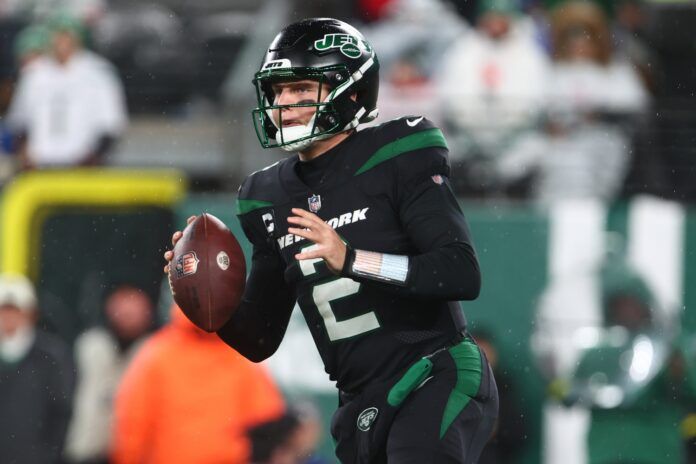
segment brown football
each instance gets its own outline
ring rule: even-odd
[[[213,332],[219,329],[227,322],[239,305],[245,287],[246,269],[243,252],[237,240],[223,222],[211,214],[204,213],[199,216],[184,229],[182,237],[173,249],[173,258],[169,265],[169,278],[174,300],[186,315],[195,325],[208,332]]]

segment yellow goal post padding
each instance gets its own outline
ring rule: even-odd
[[[4,190],[0,215],[0,268],[2,272],[29,275],[32,259],[31,253],[35,223],[40,211],[45,211],[54,207],[77,206],[117,208],[139,206],[171,207],[185,197],[187,190],[187,182],[183,173],[176,170],[142,170],[128,169],[82,168],[83,169],[33,171],[19,175],[8,184]]]

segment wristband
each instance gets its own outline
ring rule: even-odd
[[[346,257],[342,271],[342,275],[359,277],[371,280],[401,285],[405,285],[408,278],[409,268],[409,260],[408,256],[388,254],[362,250],[355,250],[348,246],[346,252]]]

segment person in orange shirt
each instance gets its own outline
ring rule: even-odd
[[[245,359],[218,338],[195,327],[176,305],[172,310],[172,321],[147,340],[127,370],[117,392],[115,402],[115,418],[111,456],[115,464],[247,463],[251,452],[247,429],[263,422],[276,419],[284,413],[285,407],[281,394],[265,370]]]

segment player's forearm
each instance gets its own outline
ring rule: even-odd
[[[413,257],[409,288],[414,295],[431,295],[452,301],[457,300],[473,300],[477,298],[480,292],[481,284],[481,278],[478,260],[471,246],[465,243],[457,242],[426,253]]]
[[[256,239],[255,230],[246,217],[240,217],[241,223],[247,237],[254,244],[249,275],[240,304],[230,319],[217,333],[223,341],[251,361],[260,362],[271,356],[278,348],[286,330],[296,299],[294,292],[286,283],[284,277],[284,264],[271,244],[263,238]]]
[[[434,298],[452,301],[459,300],[473,300],[479,295],[481,281],[478,262],[472,248],[468,244],[456,242],[416,256],[393,255],[367,251],[349,249],[342,274],[357,281],[380,286],[384,290],[406,296],[422,298]]]
[[[251,270],[240,305],[231,318],[217,333],[223,341],[251,361],[259,362],[271,356],[277,349],[285,333],[295,301],[295,296],[285,283],[281,264],[274,252],[263,247],[254,247]]]
[[[270,317],[269,310],[273,304],[263,305],[269,307],[265,308],[244,300],[232,317],[221,329],[217,331],[217,335],[226,343],[252,362],[260,362],[271,356],[277,349],[284,335],[289,318],[282,320]],[[278,313],[291,313],[292,305],[289,311],[279,302],[277,307]]]

